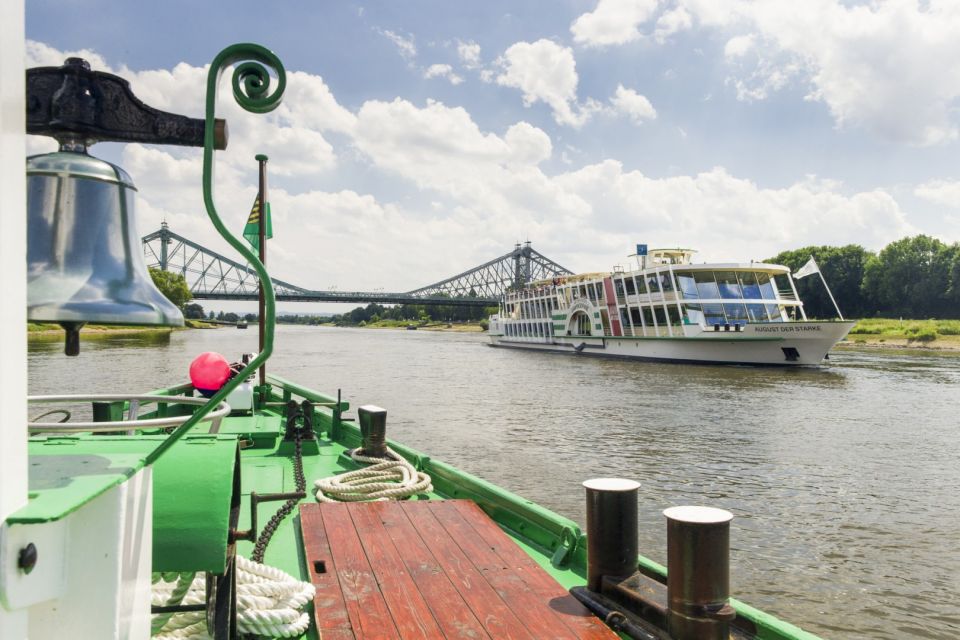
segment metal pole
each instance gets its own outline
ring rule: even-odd
[[[818,266],[818,272],[824,285],[831,300],[834,305],[837,312],[840,320],[843,321],[844,319],[835,300],[829,287],[826,282],[824,277]]]
[[[266,229],[267,207],[267,181],[266,168],[268,157],[259,153],[255,158],[259,164],[259,180],[258,199],[260,208],[259,225],[259,258],[262,264],[266,267]],[[258,316],[259,352],[263,352],[265,335],[265,304],[264,293],[262,284],[258,282]],[[262,388],[266,383],[265,362],[259,369],[259,384]]]

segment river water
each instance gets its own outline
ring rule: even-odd
[[[481,334],[281,326],[269,371],[326,393],[341,389],[353,407],[370,403],[388,408],[388,436],[504,487],[584,524],[583,479],[608,475],[640,481],[640,550],[644,555],[666,564],[666,529],[662,509],[678,504],[703,504],[732,510],[731,594],[745,601],[828,638],[960,638],[960,358],[919,353],[834,352],[825,368],[790,369],[639,363],[489,348]],[[190,361],[200,351],[217,350],[231,359],[256,348],[256,328],[182,331],[153,340],[122,336],[84,342],[79,358],[63,357],[60,343],[32,342],[29,356],[30,393],[139,392],[184,381]]]

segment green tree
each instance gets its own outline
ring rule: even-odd
[[[935,238],[923,234],[889,243],[874,259],[870,260],[865,271],[863,285],[864,293],[874,302],[881,313],[916,318],[960,318],[960,309],[954,300],[955,282],[951,281],[955,270],[958,250],[957,245],[948,245]]]
[[[795,250],[783,252],[767,261],[776,264],[781,264],[790,268],[793,273],[814,257],[843,314],[850,317],[861,317],[873,315],[874,308],[864,296],[862,285],[866,267],[873,254],[858,245],[847,245],[842,247],[824,246],[810,246]],[[814,275],[795,281],[797,292],[804,305],[807,315],[812,318],[830,318],[836,316],[836,311],[819,276]]]
[[[205,318],[205,312],[202,306],[197,303],[192,303],[184,306],[183,311],[185,319],[197,319],[201,320]]]
[[[164,270],[154,268],[150,268],[149,271],[152,279],[156,287],[176,306],[181,309],[193,297],[183,275],[174,273]]]

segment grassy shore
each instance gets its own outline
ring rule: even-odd
[[[418,330],[435,331],[460,332],[482,332],[486,329],[479,323],[457,323],[435,322],[431,321],[426,323],[421,323],[416,321],[394,320],[380,320],[375,322],[365,323],[357,326],[361,328],[388,329],[394,329],[405,330],[409,327],[414,327]],[[331,323],[325,323],[320,326],[336,326]]]
[[[858,321],[846,339],[837,348],[848,348],[867,347],[896,350],[910,348],[937,350],[960,353],[960,320],[863,319]]]
[[[178,327],[138,326],[134,325],[109,325],[87,324],[81,329],[81,338],[95,337],[101,335],[142,334],[157,334],[168,333],[175,330],[182,330]],[[65,332],[57,323],[41,323],[27,322],[27,339],[48,336],[60,336]],[[186,320],[183,328],[204,329],[216,329],[219,325],[197,320]]]

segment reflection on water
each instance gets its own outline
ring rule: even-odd
[[[341,388],[354,406],[373,402],[389,409],[389,435],[584,523],[583,479],[618,475],[641,481],[641,550],[648,557],[665,563],[665,524],[660,510],[676,504],[706,504],[730,509],[736,516],[732,529],[732,592],[739,598],[831,638],[960,637],[957,534],[960,524],[960,431],[956,414],[960,389],[960,358],[910,353],[888,356],[867,352],[836,352],[825,369],[791,369],[638,363],[488,348],[482,335],[281,327],[271,371],[326,392]],[[79,358],[70,359],[30,345],[31,393],[115,391],[136,392],[184,380],[191,357],[204,350],[220,351],[232,359],[255,349],[256,333],[225,330],[175,332],[161,347],[85,342]]]
[[[95,350],[117,348],[142,347],[159,347],[169,345],[172,332],[164,330],[149,330],[140,332],[81,331],[81,351],[91,348]],[[62,333],[49,332],[31,334],[28,341],[28,352],[33,353],[63,353],[64,337]]]

